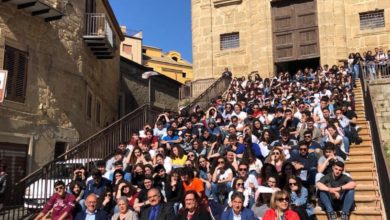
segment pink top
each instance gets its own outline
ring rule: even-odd
[[[71,194],[67,193],[66,193],[64,198],[60,197],[56,192],[49,200],[45,205],[42,211],[42,213],[46,214],[48,212],[52,209],[52,220],[57,220],[63,213],[67,212],[68,214],[66,218],[66,220],[73,220],[72,213],[75,206],[75,196]]]

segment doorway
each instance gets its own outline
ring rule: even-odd
[[[293,61],[281,62],[275,63],[275,68],[277,72],[277,73],[281,72],[285,72],[287,71],[291,73],[289,74],[294,74],[300,69],[302,70],[307,67],[307,68],[311,68],[314,70],[316,70],[320,65],[320,58],[310,58],[312,59],[298,60]]]

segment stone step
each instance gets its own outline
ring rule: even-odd
[[[364,141],[358,145],[354,144],[350,145],[350,148],[353,149],[351,148],[366,149],[372,149],[371,145],[372,145],[371,141],[368,141],[366,140]],[[351,151],[353,150],[351,150],[349,150]]]
[[[357,184],[356,191],[356,195],[363,196],[379,197],[379,188],[377,186],[369,185]]]
[[[349,219],[352,220],[382,220],[382,214],[380,209],[374,209],[366,207],[364,207],[352,212]],[[325,212],[323,211],[318,207],[315,208],[315,212],[317,219],[318,220],[327,220],[327,217]],[[339,218],[340,220],[340,215]]]
[[[361,135],[371,135],[370,131],[366,128],[361,128],[358,130],[358,134]]]
[[[366,166],[362,166],[364,167],[371,166],[371,165],[373,162],[374,161],[370,158],[366,159],[356,160],[352,160],[346,161],[346,164],[363,164],[361,163],[368,165]]]
[[[350,153],[349,157],[350,161],[354,161],[369,160],[373,160],[373,156],[372,153],[365,154],[367,153],[356,154],[355,155],[354,151],[350,151]],[[354,154],[352,154],[353,152]]]
[[[351,150],[349,154],[349,156],[356,156],[367,155],[372,156],[372,152],[373,153],[371,150],[365,149],[360,149],[356,148],[352,150]]]
[[[379,201],[378,197],[370,196],[359,195],[355,195],[355,202],[357,209],[359,209],[363,207],[380,207],[380,199]]]
[[[377,180],[371,176],[356,176],[352,179],[358,184],[356,185],[373,185],[373,186],[377,185]]]

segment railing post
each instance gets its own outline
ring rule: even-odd
[[[123,140],[123,123],[124,122],[120,121],[119,126],[119,141],[122,142]]]

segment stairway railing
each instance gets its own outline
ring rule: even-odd
[[[92,136],[73,147],[63,154],[46,164],[41,168],[33,172],[21,180],[9,189],[6,205],[0,214],[0,219],[21,219],[35,212],[29,212],[30,209],[38,210],[42,208],[42,204],[45,204],[47,200],[53,193],[53,185],[56,180],[63,180],[67,185],[70,181],[69,176],[72,176],[74,168],[81,164],[85,166],[87,171],[94,166],[94,162],[99,159],[105,159],[112,155],[117,146],[123,141],[129,140],[133,132],[138,132],[146,124],[152,124],[162,112],[162,109],[145,104],[115,122]]]
[[[207,109],[211,104],[211,100],[216,98],[228,89],[232,79],[232,77],[227,75],[223,75],[219,78],[204,91],[196,98],[189,104],[184,108],[189,113],[191,109],[198,105],[203,109]]]
[[[366,117],[369,122],[370,126],[372,140],[375,157],[376,171],[378,175],[379,186],[383,201],[382,204],[388,207],[382,207],[387,217],[390,217],[390,192],[387,188],[390,184],[389,174],[386,163],[385,152],[384,152],[379,132],[376,118],[375,114],[375,110],[372,101],[369,85],[368,86],[369,80],[367,77],[367,73],[363,67],[362,69],[362,73],[360,77],[360,81],[362,86],[364,104]]]

